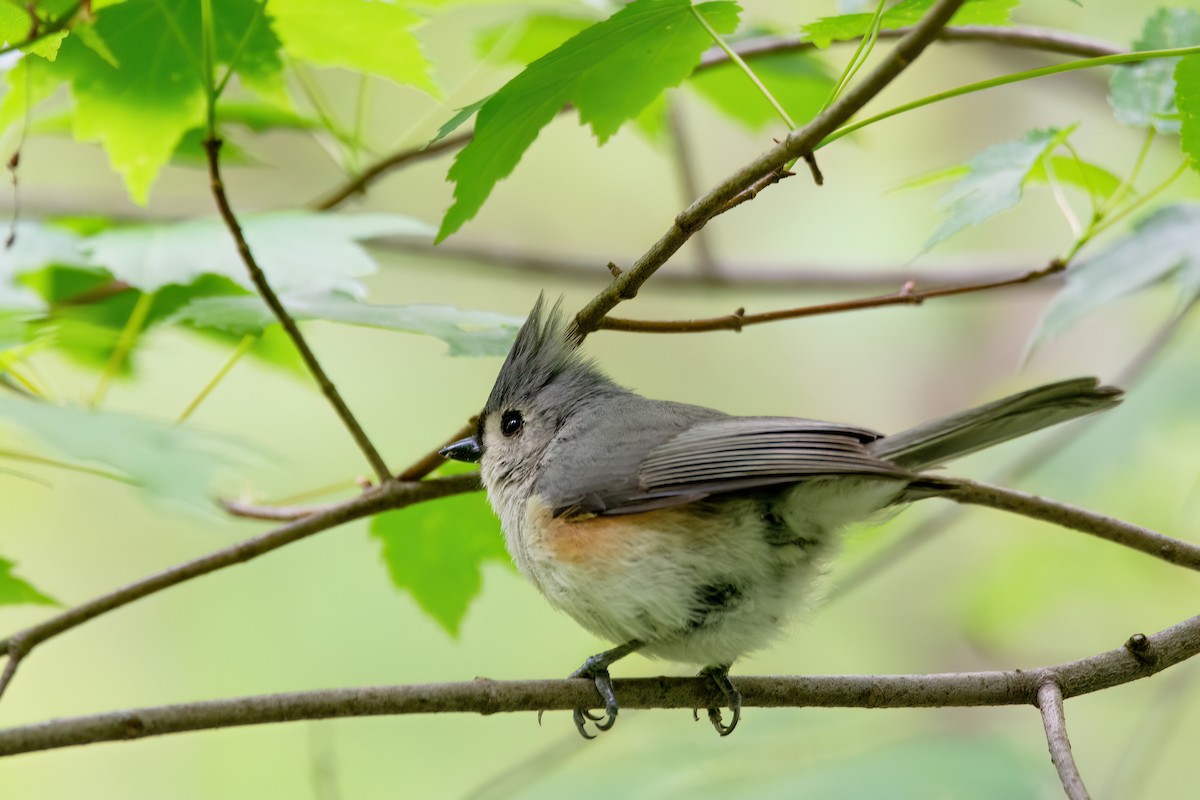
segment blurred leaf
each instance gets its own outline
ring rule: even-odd
[[[25,276],[54,264],[80,264],[88,261],[79,246],[79,237],[69,231],[31,221],[19,221],[8,227],[9,234],[13,237],[11,246],[0,248],[0,309],[18,309],[31,310],[44,308],[44,304],[24,283]]]
[[[1187,156],[1193,170],[1200,171],[1200,55],[1193,55],[1182,58],[1176,68],[1174,75],[1176,83],[1175,98],[1180,114],[1181,132],[1181,144],[1183,151]]]
[[[487,356],[504,355],[509,349],[522,319],[491,312],[465,310],[443,305],[410,305],[390,306],[365,304],[340,295],[290,296],[282,298],[285,306],[296,320],[321,320],[430,335],[448,343],[450,356]],[[199,298],[181,309],[175,316],[176,321],[203,327],[213,327],[241,335],[260,332],[277,321],[274,316],[258,296]]]
[[[542,57],[598,21],[594,19],[548,13],[535,13],[515,21],[483,30],[476,41],[476,53],[480,58],[526,65]]]
[[[425,146],[429,147],[447,136],[476,114],[481,106],[493,97],[489,95],[457,110],[455,114],[440,127],[435,135]]]
[[[1164,58],[1116,67],[1111,78],[1109,100],[1119,121],[1135,127],[1152,127],[1160,133],[1178,133],[1181,127],[1175,102],[1175,83],[1174,72],[1179,58]],[[1141,37],[1133,45],[1134,50],[1166,49],[1200,44],[1200,14],[1196,10],[1177,8],[1160,8],[1145,21]]]
[[[0,102],[0,129],[6,128],[18,120],[23,124],[36,107],[51,97],[60,84],[62,79],[54,73],[54,66],[39,59],[31,59],[25,58],[7,71],[5,77],[7,88]]]
[[[1022,198],[1022,186],[1039,160],[1068,137],[1074,128],[1052,129],[1030,131],[1020,140],[991,146],[975,157],[968,165],[969,171],[939,202],[939,207],[947,213],[947,217],[922,247],[927,250],[964,229],[982,222],[1017,205]]]
[[[813,42],[818,48],[828,48],[832,42],[861,38],[869,30],[874,13],[856,13],[822,18],[801,27],[801,39]],[[1011,23],[1011,13],[1020,0],[967,0],[963,7],[951,18],[950,25],[982,25],[1003,26]],[[916,24],[936,0],[903,0],[884,12],[880,21],[880,29],[893,29]]]
[[[962,178],[970,173],[970,167],[966,165],[956,165],[917,176],[902,182],[888,191],[901,191],[922,188]]]
[[[15,563],[0,557],[0,605],[30,604],[49,605],[60,605],[57,601],[42,593],[25,581],[12,574]]]
[[[693,70],[703,51],[713,44],[709,35],[694,17],[689,0],[635,0],[608,19],[591,26],[533,63],[489,98],[478,111],[473,140],[458,153],[448,175],[455,184],[454,203],[446,213],[437,240],[444,239],[476,214],[498,181],[510,173],[541,130],[569,101],[578,108],[581,123],[590,125],[601,145],[626,121],[633,118],[667,88],[677,85]],[[739,9],[736,4],[722,0],[695,6],[718,32],[728,33],[735,28]]]
[[[431,76],[431,67],[412,31],[424,19],[400,4],[367,0],[268,0],[268,13],[288,52],[295,57],[318,65],[342,67],[384,77],[404,85],[411,85],[436,97],[439,91]]]
[[[481,567],[487,560],[511,565],[498,522],[482,492],[445,498],[378,515],[371,520],[370,534],[381,541],[383,558],[395,586],[411,593],[417,604],[451,635],[457,637],[469,606],[481,589]]]
[[[181,502],[189,507],[211,509],[211,484],[216,471],[231,460],[233,444],[210,433],[122,413],[94,411],[0,396],[0,425],[37,438],[63,455],[81,462],[99,463],[114,469],[132,484],[159,498]]]
[[[806,122],[819,112],[834,85],[834,79],[824,62],[808,53],[795,52],[769,55],[755,58],[749,66],[796,122]],[[725,114],[754,130],[781,122],[776,111],[736,65],[728,63],[695,74],[688,83]]]
[[[200,4],[189,0],[158,0],[154,2],[127,2],[107,7],[96,14],[95,34],[107,44],[109,59],[101,56],[78,37],[68,37],[63,43],[57,60],[50,67],[58,82],[69,81],[75,101],[74,133],[80,141],[100,141],[114,167],[123,177],[132,199],[144,205],[152,182],[169,159],[185,132],[202,124],[205,104],[199,60]],[[213,0],[216,61],[225,65],[237,54],[235,69],[245,84],[263,89],[281,85],[281,65],[278,55],[279,43],[255,0]]]
[[[242,230],[258,263],[277,293],[328,291],[334,289],[355,290],[350,280],[375,272],[376,262],[357,241],[384,235],[427,237],[432,231],[424,223],[395,214],[325,214],[313,212],[287,212],[242,216]],[[219,219],[211,218],[173,223],[133,226],[106,231],[88,239],[85,244],[94,264],[107,268],[113,276],[145,291],[154,291],[169,284],[189,284],[203,274],[221,275],[248,289],[252,284],[228,231]]]
[[[1182,288],[1184,304],[1200,294],[1200,204],[1187,203],[1163,207],[1139,222],[1130,233],[1067,271],[1065,283],[1048,306],[1031,341],[1031,346],[1058,336],[1084,316],[1117,300],[1167,280],[1176,280]]]
[[[1090,195],[1094,194],[1098,198],[1107,199],[1119,188],[1121,181],[1118,177],[1099,165],[1069,156],[1051,156],[1037,160],[1026,179],[1032,182],[1049,183],[1049,175],[1045,166],[1048,159],[1055,179],[1060,183],[1074,186]]]

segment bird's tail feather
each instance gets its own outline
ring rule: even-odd
[[[1029,433],[1082,416],[1111,408],[1121,401],[1124,393],[1118,388],[1100,385],[1096,378],[1077,378],[1043,386],[956,414],[928,422],[906,431],[879,439],[870,445],[873,454],[912,470],[926,469]]]

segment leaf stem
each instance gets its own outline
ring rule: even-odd
[[[1154,127],[1148,127],[1141,147],[1136,157],[1131,171],[1114,192],[1103,206],[1101,211],[1106,211],[1119,203],[1127,192],[1131,190],[1143,167],[1156,135]]]
[[[866,61],[877,40],[882,17],[887,0],[880,0],[868,28],[867,34],[861,38],[851,58],[839,79],[822,106],[822,111],[835,101],[857,72]]]
[[[1188,171],[1189,162],[1185,159],[1175,171],[1160,183],[1127,205],[1116,213],[1106,218],[1095,227],[1094,233],[1098,234],[1143,206],[1149,201],[1166,189],[1179,178]]]
[[[1073,236],[1077,239],[1083,237],[1084,229],[1066,197],[1061,184],[1054,170],[1049,152],[1042,159],[1048,185],[1055,202],[1071,230]]]
[[[154,293],[148,292],[139,296],[107,362],[89,404],[89,408],[97,408],[103,400],[113,379],[131,351],[153,305]]]
[[[1200,45],[1188,47],[1124,53],[1079,60],[1001,76],[987,80],[961,86],[906,103],[873,116],[841,127],[831,133],[813,149],[820,149],[855,131],[897,115],[942,101],[993,88],[1047,76],[1103,66],[1140,62],[1154,59],[1179,57],[1200,53]]]
[[[252,334],[246,334],[234,350],[232,354],[183,411],[178,418],[175,424],[183,424],[216,387],[227,375],[236,363],[245,355],[258,337]]]
[[[797,126],[787,112],[740,55],[728,45],[695,6],[690,6],[690,10],[701,26],[706,30],[717,46],[725,52],[731,61],[741,69],[770,104],[785,123],[790,131],[797,131]]]

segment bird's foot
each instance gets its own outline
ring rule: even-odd
[[[604,732],[612,728],[618,715],[619,707],[608,668],[613,662],[638,649],[642,644],[637,641],[632,641],[616,648],[589,657],[580,668],[571,674],[568,678],[586,678],[592,680],[600,697],[604,704],[604,715],[597,715],[584,708],[576,708],[573,712],[573,720],[578,731],[586,739],[592,739],[596,736],[588,732],[586,725],[589,719],[598,731]]]
[[[699,677],[706,677],[711,679],[726,700],[728,708],[732,711],[732,718],[728,726],[724,723],[720,708],[714,707],[707,708],[708,719],[721,737],[731,734],[740,720],[742,703],[740,692],[734,687],[729,678],[729,665],[708,666],[699,673]],[[698,711],[693,716],[698,720]]]

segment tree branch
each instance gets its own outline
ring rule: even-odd
[[[496,713],[571,709],[597,703],[598,697],[590,679],[499,681],[480,678],[469,682],[297,692],[145,708],[49,721],[0,730],[0,756],[101,742],[133,739],[199,730],[310,719],[430,713]],[[1127,643],[1124,647],[1058,666],[1013,671],[914,675],[743,677],[733,679],[746,707],[934,708],[1037,704],[1039,691],[1046,682],[1056,682],[1064,697],[1074,697],[1145,678],[1200,653],[1200,615],[1151,636],[1134,635],[1141,643],[1137,652]],[[613,681],[623,708],[691,709],[716,706],[723,702],[711,682],[703,678],[658,677]]]
[[[480,488],[478,474],[471,473],[413,483],[388,482],[344,503],[332,506],[237,544],[170,568],[78,605],[0,641],[0,655],[7,655],[10,660],[5,671],[15,672],[17,663],[40,643],[97,617],[154,593],[223,568],[248,561],[278,548],[319,532],[386,510],[401,508],[415,503],[461,493],[476,491]]]
[[[979,42],[1084,57],[1094,57],[1122,53],[1126,50],[1106,42],[1047,29],[1024,27],[1003,28],[982,26],[957,26],[942,28],[935,37],[950,42]],[[353,197],[365,192],[369,185],[393,170],[404,165],[429,159],[464,146],[473,139],[472,131],[444,138],[432,145],[404,149],[385,157],[328,194],[312,202],[310,208],[321,211],[333,209]],[[767,36],[741,42],[733,49],[747,61],[758,57],[815,48],[812,43],[803,41],[797,36]],[[716,46],[705,53],[695,70],[699,72],[726,64],[730,57]],[[879,31],[880,39],[902,38],[913,32],[913,27]],[[848,44],[856,40],[834,44]]]
[[[1164,535],[1152,530],[1081,508],[1017,491],[961,479],[936,478],[939,485],[950,486],[936,495],[956,502],[984,506],[1048,522],[1058,526],[1083,532],[1155,557],[1172,564],[1194,570],[1200,570],[1200,546]]]
[[[928,299],[973,293],[1032,283],[1063,271],[1066,267],[1062,261],[1054,260],[1047,268],[1026,273],[1012,278],[924,290],[916,290],[914,281],[908,280],[898,292],[873,297],[815,305],[748,315],[742,308],[731,314],[714,318],[674,321],[634,320],[605,316],[597,322],[597,329],[649,333],[690,333],[723,330],[741,331],[745,326],[791,319],[896,305],[920,305]]]
[[[1055,680],[1047,680],[1037,691],[1037,704],[1040,710],[1051,758],[1067,795],[1070,800],[1091,800],[1076,765],[1067,732],[1062,692]]]
[[[601,319],[623,300],[634,297],[639,289],[691,236],[711,219],[736,203],[738,197],[754,189],[759,181],[779,174],[790,162],[811,152],[816,145],[882,90],[919,56],[965,0],[938,0],[912,30],[897,42],[896,46],[884,56],[874,71],[852,87],[838,100],[806,126],[789,134],[783,141],[719,184],[677,216],[671,228],[629,269],[621,273],[573,319],[573,330],[580,339],[598,328]]]
[[[380,482],[389,482],[392,476],[386,464],[346,404],[303,337],[297,325],[274,292],[261,269],[255,260],[228,200],[220,171],[219,155],[222,144],[220,139],[210,136],[204,140],[212,192],[221,216],[233,239],[255,287],[296,347],[318,386],[336,412],[375,472]]]

